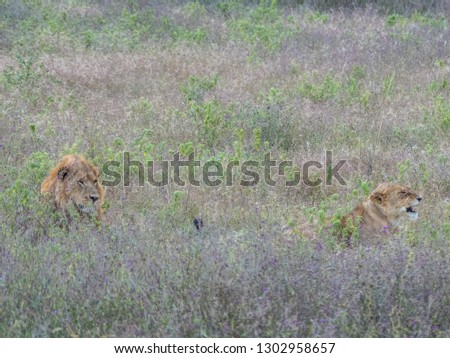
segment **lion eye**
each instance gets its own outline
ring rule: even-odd
[[[83,186],[84,186],[84,181],[83,180],[79,180],[78,183]]]
[[[94,184],[97,184],[97,180],[94,180]]]

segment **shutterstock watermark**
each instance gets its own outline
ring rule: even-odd
[[[144,163],[137,160],[132,160],[129,152],[123,152],[123,161],[106,161],[102,167],[102,172],[111,179],[102,179],[103,186],[117,186],[121,184],[127,187],[134,185],[136,180],[132,181],[133,177],[137,177],[137,186],[143,186],[147,183],[152,186],[158,187],[167,186],[170,182],[180,186],[190,185],[198,187],[203,185],[209,187],[241,185],[239,186],[251,187],[263,183],[268,186],[276,186],[280,184],[290,187],[301,185],[312,187],[322,185],[333,185],[333,179],[342,186],[347,184],[338,171],[346,164],[346,160],[341,160],[336,163],[333,162],[332,151],[326,151],[325,163],[317,161],[306,161],[300,169],[290,160],[273,160],[270,153],[266,153],[263,160],[238,160],[222,161],[214,159],[202,162],[195,159],[194,152],[184,159],[176,152],[171,160],[148,161]]]

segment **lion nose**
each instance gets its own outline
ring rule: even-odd
[[[422,197],[417,197],[417,200],[420,202],[422,199]]]
[[[95,203],[99,198],[99,196],[97,195],[89,195],[90,199]]]

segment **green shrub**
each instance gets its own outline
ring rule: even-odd
[[[216,75],[211,78],[209,77],[204,77],[190,76],[187,81],[180,86],[181,91],[185,96],[188,101],[201,102],[204,98],[205,94],[212,90],[216,87],[218,80],[218,76]]]
[[[327,100],[336,98],[337,95],[342,86],[340,82],[335,79],[332,74],[328,73],[320,84],[315,84],[311,82],[307,81],[302,82],[298,88],[298,92],[302,95],[314,101],[315,102],[319,102]]]
[[[278,9],[276,1],[272,1],[271,4],[261,0],[260,5],[250,11],[248,16],[241,17],[236,19],[229,20],[226,25],[230,30],[232,38],[247,43],[254,50],[261,48],[271,53],[273,53],[281,48],[283,42],[298,32],[298,29],[294,26],[285,22]]]

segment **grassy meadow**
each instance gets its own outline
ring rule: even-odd
[[[0,337],[450,337],[450,10],[446,1],[408,5],[402,0],[392,9],[382,1],[358,1],[359,7],[339,8],[330,1],[318,1],[315,5],[284,1],[110,1],[0,0]],[[40,183],[63,154],[82,153],[99,167],[112,160],[122,161],[124,151],[140,162],[171,160],[177,151],[184,159],[192,152],[200,162],[262,161],[268,152],[275,161],[291,160],[294,164],[281,177],[274,173],[278,185],[270,186],[261,181],[255,185],[181,186],[170,180],[167,186],[138,185],[137,168],[132,168],[132,184],[107,187],[105,209],[109,224],[78,218],[66,229],[58,212],[39,197]],[[327,217],[337,217],[349,211],[383,180],[405,184],[423,195],[418,220],[394,235],[373,243],[361,242],[351,249],[342,248],[324,228]],[[324,168],[311,168],[311,180],[323,179],[321,186],[283,184],[311,160],[323,163]],[[332,152],[334,162],[347,161],[339,172],[347,184],[343,186],[330,176],[331,167],[325,165],[326,150]],[[298,229],[307,222],[315,226],[321,237],[311,240]],[[202,217],[205,226],[199,233],[192,223],[194,217]],[[238,181],[246,176],[236,170],[232,176]],[[283,235],[287,227],[298,235]]]

